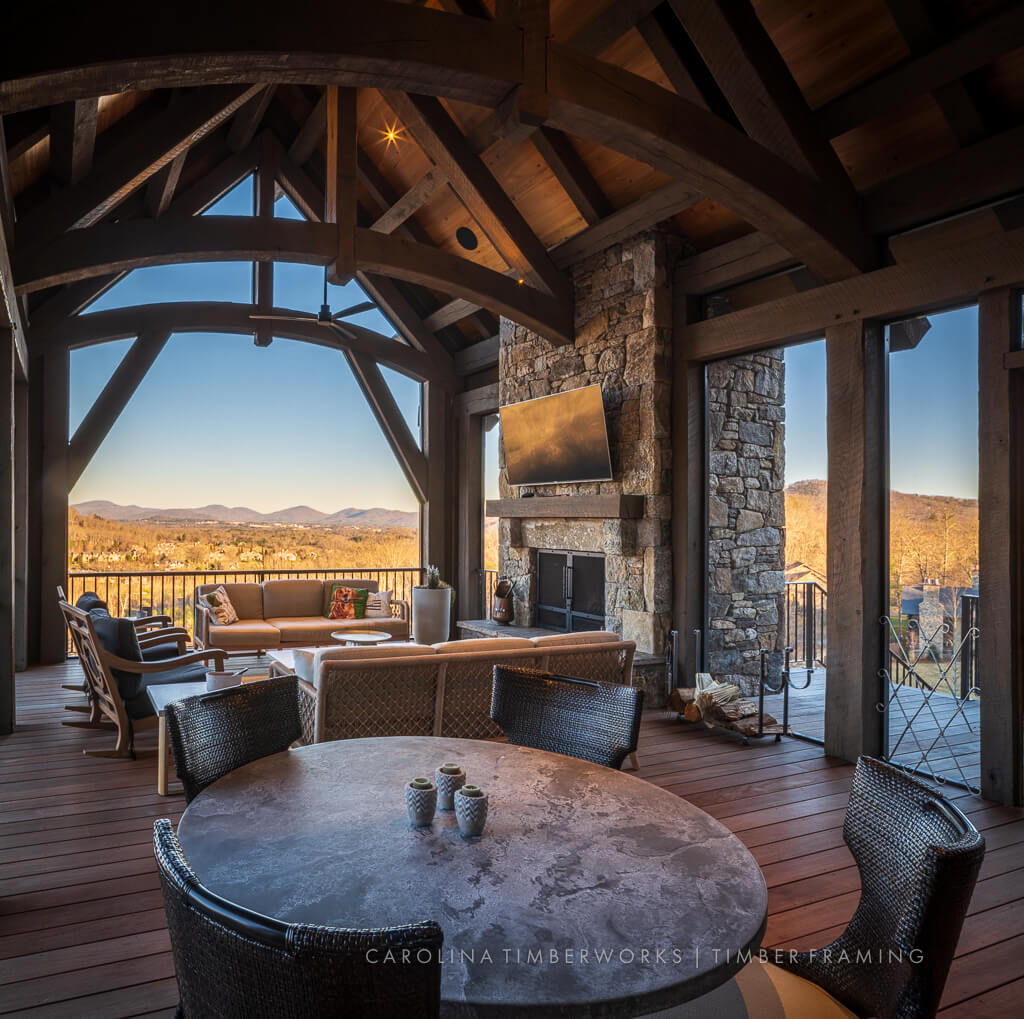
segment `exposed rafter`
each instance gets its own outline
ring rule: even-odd
[[[591,226],[613,213],[614,209],[567,136],[561,132],[542,126],[531,135],[532,142],[587,224]]]
[[[259,90],[256,86],[225,86],[203,91],[174,104],[150,122],[144,131],[137,132],[97,158],[94,169],[79,185],[58,194],[25,217],[20,224],[18,242],[21,247],[41,245],[67,230],[89,226],[100,221],[135,190],[143,185],[162,168],[216,128]]]
[[[152,177],[146,186],[145,204],[150,216],[156,218],[164,214],[171,205],[188,153],[186,151],[179,154]]]
[[[265,86],[259,94],[251,99],[237,112],[232,120],[227,136],[228,147],[233,151],[241,151],[252,141],[258,130],[275,92],[275,85]]]
[[[356,94],[354,89],[328,86],[326,92],[326,131],[325,220],[336,227],[336,256],[328,267],[328,278],[337,285],[347,285],[355,271],[355,257],[354,244],[357,202],[357,150]]]
[[[98,99],[92,98],[58,104],[51,109],[50,120],[50,173],[61,185],[76,186],[91,169],[96,138]]]
[[[836,196],[837,201],[853,202],[853,188],[835,152],[818,131],[803,95],[749,2],[740,0],[668,0],[748,135],[804,173],[821,180]]]
[[[393,204],[372,223],[371,229],[383,233],[391,233],[420,209],[448,180],[438,167],[434,167],[421,177]]]
[[[385,99],[402,120],[406,128],[433,163],[439,166],[474,218],[508,264],[524,277],[543,287],[553,296],[563,300],[571,300],[571,287],[567,279],[550,260],[547,251],[480,158],[470,150],[465,137],[437,98],[385,91]]]
[[[798,262],[790,253],[764,234],[755,232],[733,241],[704,251],[683,260],[676,269],[676,284],[680,291],[689,294],[707,294],[795,266]]]
[[[835,137],[925,93],[932,92],[990,63],[1003,54],[1024,46],[1024,5],[1014,3],[965,29],[961,34],[936,46],[925,53],[910,58],[829,102],[816,111],[815,120],[826,137]]]
[[[656,8],[662,0],[615,0],[570,39],[570,44],[583,52],[596,56],[606,49]]]
[[[277,219],[267,222],[255,218],[206,216],[185,220],[168,218],[111,223],[62,235],[44,249],[35,248],[21,255],[15,271],[19,291],[27,293],[64,283],[139,267],[189,261],[270,260],[329,265],[337,255],[337,230],[333,225]],[[557,343],[569,342],[573,336],[571,306],[468,260],[400,237],[358,228],[354,232],[355,266],[366,272],[393,276],[469,299],[526,325]]]

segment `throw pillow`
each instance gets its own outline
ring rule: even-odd
[[[239,618],[224,587],[222,586],[201,596],[202,602],[208,607],[215,622],[219,625],[229,625],[237,622]]]
[[[366,604],[365,618],[392,618],[391,600],[393,591],[369,592]]]
[[[364,589],[352,588],[343,583],[335,583],[331,587],[329,619],[360,619],[365,617],[368,591]]]

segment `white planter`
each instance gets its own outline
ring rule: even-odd
[[[413,638],[416,643],[433,644],[449,640],[452,588],[439,588],[413,587],[412,592],[412,622]]]

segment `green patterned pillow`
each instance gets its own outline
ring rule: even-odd
[[[333,619],[360,619],[365,618],[367,600],[369,592],[365,589],[349,587],[345,581],[331,584],[328,618]]]

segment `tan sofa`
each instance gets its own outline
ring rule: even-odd
[[[494,665],[518,666],[579,678],[631,685],[635,643],[621,640],[615,633],[595,632],[532,638],[504,638],[454,641],[431,646],[406,643],[384,644],[374,648],[345,648],[294,650],[295,664],[303,697],[304,741],[322,742],[348,738],[401,735],[429,735],[468,738],[495,738],[504,734],[490,719],[492,679]]]
[[[253,651],[334,644],[331,633],[347,629],[372,629],[386,631],[401,641],[409,636],[409,609],[406,601],[392,600],[392,618],[327,619],[331,585],[342,581],[350,586],[375,592],[379,589],[377,580],[354,578],[332,578],[327,580],[282,579],[253,583],[206,584],[196,587],[195,644],[196,648],[217,648],[230,652]],[[220,586],[224,587],[239,618],[234,624],[223,625],[212,622],[209,610],[199,604],[199,596]]]

